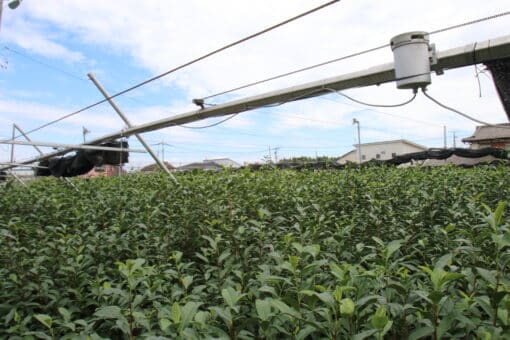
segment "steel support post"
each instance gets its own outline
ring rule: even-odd
[[[108,101],[108,102],[129,128],[133,127],[133,125],[122,111],[112,99],[110,99],[110,95],[107,92],[98,81],[92,73],[88,73],[88,76],[90,79],[102,94]],[[165,171],[176,184],[179,184],[175,177],[171,173],[164,163],[157,156],[152,149],[145,141],[141,135],[135,132],[135,136],[163,171]]]
[[[13,127],[16,129],[24,136],[27,141],[32,142],[32,141],[20,126],[19,126],[15,123],[14,122]],[[44,154],[40,148],[36,145],[33,145],[34,148],[38,151],[40,155],[42,155]],[[13,138],[14,140],[14,136],[13,134]],[[14,148],[14,143],[13,146]],[[14,131],[13,132],[14,134]]]

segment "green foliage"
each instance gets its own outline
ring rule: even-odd
[[[25,188],[14,184],[0,187],[0,338],[80,339],[127,338],[199,339],[203,338],[240,339],[262,338],[329,339],[418,339],[463,338],[501,339],[510,337],[510,226],[507,212],[510,193],[510,177],[506,167],[462,169],[447,167],[428,169],[400,169],[379,167],[330,171],[245,170],[216,173],[196,172],[178,174],[181,185],[177,187],[163,174],[143,175],[72,181],[76,189],[56,179],[39,179]]]

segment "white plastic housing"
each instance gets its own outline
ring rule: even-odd
[[[431,83],[430,68],[429,45],[429,37],[427,32],[416,31],[398,35],[392,38],[390,42],[394,57],[395,74],[397,79],[397,88],[402,89],[415,89],[425,87]]]

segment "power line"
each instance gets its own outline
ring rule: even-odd
[[[87,81],[87,79],[57,67],[46,63],[27,55],[21,52],[10,47],[3,45],[4,48],[12,53],[16,54],[33,62],[41,65],[48,68],[66,75],[67,76],[82,81]]]
[[[32,57],[27,54],[8,46],[4,45],[3,48],[28,60],[52,70],[60,73],[76,80],[89,83],[89,78],[82,77],[74,73],[70,72],[51,64],[42,61],[36,58]],[[147,104],[147,103],[137,98],[129,96],[127,98],[135,102],[143,104]]]
[[[341,0],[333,0],[307,11],[283,21],[279,23],[257,32],[234,42],[226,45],[174,68],[121,91],[114,94],[104,99],[73,112],[26,132],[27,135],[50,125],[65,119],[99,105],[119,96],[166,76],[177,71],[225,50],[261,35],[273,30],[298,19],[306,16],[340,1]],[[14,138],[20,137],[18,136]]]
[[[281,78],[309,70],[323,66],[336,62],[343,60],[348,59],[355,57],[381,49],[385,48],[389,46],[389,44],[382,45],[372,48],[351,54],[330,60],[306,67],[281,74],[273,76],[272,77],[257,81],[244,85],[231,89],[227,90],[211,95],[207,96],[201,99],[208,99],[233,92],[250,87]]]
[[[506,11],[506,12],[499,13],[494,15],[492,15],[474,20],[459,24],[436,30],[429,33],[431,35],[445,32],[451,30],[471,25],[490,20],[509,15],[510,11]]]
[[[284,73],[264,79],[226,90],[201,98],[203,99],[208,99],[240,90],[267,82],[285,77],[313,69],[333,63],[355,57],[389,47],[389,44],[385,44],[376,47],[357,52],[337,58],[333,59],[309,66]],[[436,30],[429,33],[431,35],[445,32],[451,30],[486,21],[509,15],[510,11],[500,13],[459,24]]]

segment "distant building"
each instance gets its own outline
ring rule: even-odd
[[[143,172],[148,172],[161,171],[161,169],[158,164],[154,163],[141,168],[143,169],[139,170]],[[163,161],[164,164],[168,170],[174,170],[175,168],[173,165],[166,161]]]
[[[86,174],[80,176],[80,177],[85,178],[91,178],[103,176],[106,177],[111,177],[120,175],[125,173],[121,166],[105,164],[101,166],[96,166]]]
[[[198,162],[187,164],[183,166],[177,168],[176,170],[183,171],[199,169],[204,170],[208,170],[217,171],[221,170],[225,168],[231,168],[236,169],[240,167],[241,165],[234,161],[228,158],[222,158],[220,159],[207,159],[202,162]]]
[[[504,123],[491,126],[477,126],[475,131],[473,135],[468,137],[461,140],[466,143],[470,143],[470,149],[478,149],[486,147],[494,147],[506,149],[510,149],[510,123]]]
[[[385,141],[380,142],[366,143],[360,145],[361,155],[361,163],[374,159],[377,160],[387,160],[399,155],[415,152],[425,151],[429,148],[404,139],[397,140]],[[356,143],[355,149],[350,151],[338,158],[336,162],[339,164],[343,164],[350,162],[358,163],[358,146]]]

